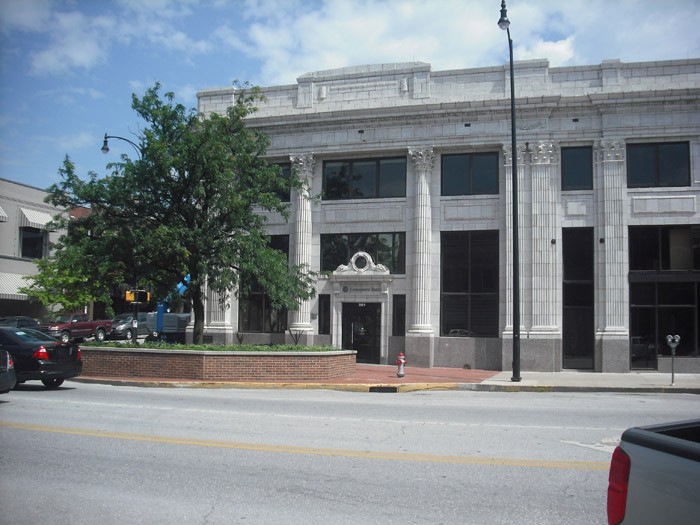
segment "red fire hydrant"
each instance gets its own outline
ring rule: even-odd
[[[397,377],[401,378],[405,376],[405,365],[407,361],[405,356],[403,352],[400,352],[397,357],[396,364],[398,368],[397,369]]]

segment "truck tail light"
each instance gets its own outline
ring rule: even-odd
[[[615,450],[612,457],[609,475],[609,481],[607,501],[607,507],[608,523],[611,525],[617,525],[621,523],[625,516],[629,477],[631,465],[630,457],[618,446]]]
[[[14,368],[14,362],[12,357],[11,354],[10,355],[8,351],[7,356],[7,369],[9,370]]]
[[[41,346],[40,348],[33,353],[32,358],[40,360],[44,360],[48,361],[49,360],[49,356],[47,351],[45,347]]]
[[[81,361],[82,359],[82,353],[80,348],[78,345],[77,350],[77,354],[76,359],[77,361]]]

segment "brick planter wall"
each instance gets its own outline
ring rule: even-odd
[[[83,361],[83,377],[138,378],[213,381],[282,381],[326,380],[345,377],[354,374],[356,367],[356,355],[354,351],[308,352],[208,352],[179,350],[129,349],[81,346]]]

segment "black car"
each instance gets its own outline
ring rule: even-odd
[[[16,376],[15,374],[13,360],[10,354],[6,351],[0,351],[0,394],[9,392],[16,384]]]
[[[26,316],[5,316],[0,318],[0,326],[10,326],[18,328],[24,328],[39,329],[40,325],[38,320],[34,318]]]
[[[17,385],[30,380],[40,380],[48,388],[58,388],[66,379],[78,376],[82,373],[82,358],[79,346],[73,342],[64,343],[60,341],[30,330],[25,331],[19,328],[3,326],[0,329],[0,351],[5,350],[9,352],[14,362]]]

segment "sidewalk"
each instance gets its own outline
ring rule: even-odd
[[[675,374],[675,385],[671,387],[671,374],[651,371],[623,373],[597,373],[585,371],[541,372],[521,372],[521,382],[511,382],[512,372],[508,371],[503,372],[449,368],[424,368],[406,367],[406,375],[402,379],[396,376],[396,366],[384,365],[357,364],[356,372],[350,376],[329,381],[316,382],[312,381],[285,382],[279,381],[249,382],[213,382],[170,380],[142,378],[105,378],[81,376],[72,380],[127,386],[199,388],[274,388],[326,389],[361,392],[407,392],[421,390],[460,390],[506,392],[524,391],[529,392],[627,392],[700,394],[700,374]]]

